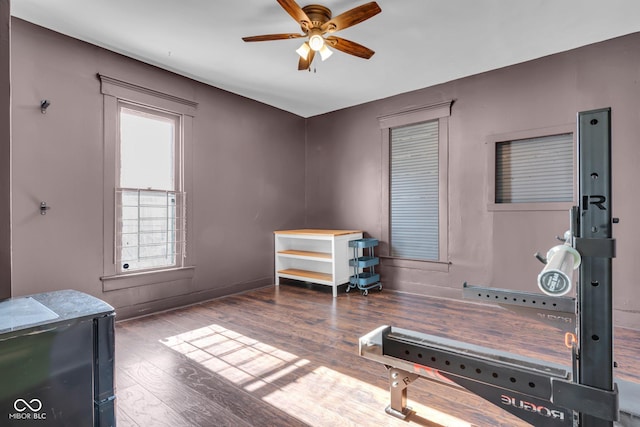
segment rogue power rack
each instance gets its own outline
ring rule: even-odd
[[[538,277],[538,285],[543,294],[463,284],[463,298],[495,301],[499,305],[552,325],[575,338],[566,341],[572,348],[572,367],[551,365],[520,355],[390,326],[380,326],[359,339],[359,352],[362,357],[384,364],[389,373],[390,403],[386,410],[391,415],[404,419],[413,412],[407,405],[407,387],[419,377],[466,389],[534,426],[611,427],[615,426],[640,427],[640,384],[615,379],[613,372],[613,313],[612,260],[615,256],[615,241],[612,237],[612,225],[619,221],[611,216],[611,110],[608,108],[578,113],[578,180],[579,206],[571,208],[570,229],[564,236],[564,244],[552,248],[545,258],[537,255],[546,265]],[[572,284],[572,271],[580,267],[575,298],[567,296]]]

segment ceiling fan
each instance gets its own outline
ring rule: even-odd
[[[277,0],[283,9],[296,20],[301,27],[303,34],[292,33],[274,34],[247,37],[243,37],[244,42],[251,42],[303,38],[308,38],[296,51],[300,57],[297,70],[308,70],[317,52],[324,62],[333,52],[326,46],[330,46],[345,53],[367,59],[371,58],[375,52],[368,48],[359,44],[333,35],[324,36],[352,26],[364,21],[381,12],[380,8],[376,2],[370,2],[354,8],[332,18],[331,10],[325,6],[314,4],[301,7],[293,0]]]

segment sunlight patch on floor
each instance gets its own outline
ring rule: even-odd
[[[363,419],[376,421],[376,426],[404,426],[408,424],[433,426],[472,427],[470,423],[429,407],[412,403],[412,409],[416,412],[415,423],[412,416],[408,421],[402,421],[386,414],[383,409],[389,404],[389,392],[324,366],[313,368],[309,360],[214,324],[160,340],[165,345],[207,368],[212,372],[242,387],[248,392],[256,395],[280,410],[310,425],[318,425],[318,419],[325,425],[361,426]]]
[[[160,340],[165,345],[199,363],[205,367],[228,380],[240,385],[245,384],[249,391],[254,391],[262,384],[274,381],[308,362],[290,353],[268,345],[217,325],[204,327]]]

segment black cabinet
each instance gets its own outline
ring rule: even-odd
[[[115,312],[111,306],[96,298],[74,290],[67,290],[10,299],[0,302],[0,375],[2,382],[0,389],[0,424],[4,426],[23,426],[72,427],[83,426],[106,427],[115,426],[114,361],[114,326]]]

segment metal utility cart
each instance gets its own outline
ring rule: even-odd
[[[346,291],[347,292],[356,287],[363,292],[363,295],[368,295],[368,290],[377,287],[381,291],[383,286],[380,282],[380,275],[375,272],[375,266],[379,264],[379,258],[374,256],[374,249],[379,243],[377,239],[371,238],[361,238],[363,239],[351,240],[348,247],[353,248],[353,258],[349,260],[349,264],[353,269],[353,274],[350,278]],[[366,249],[366,256],[364,254]]]

